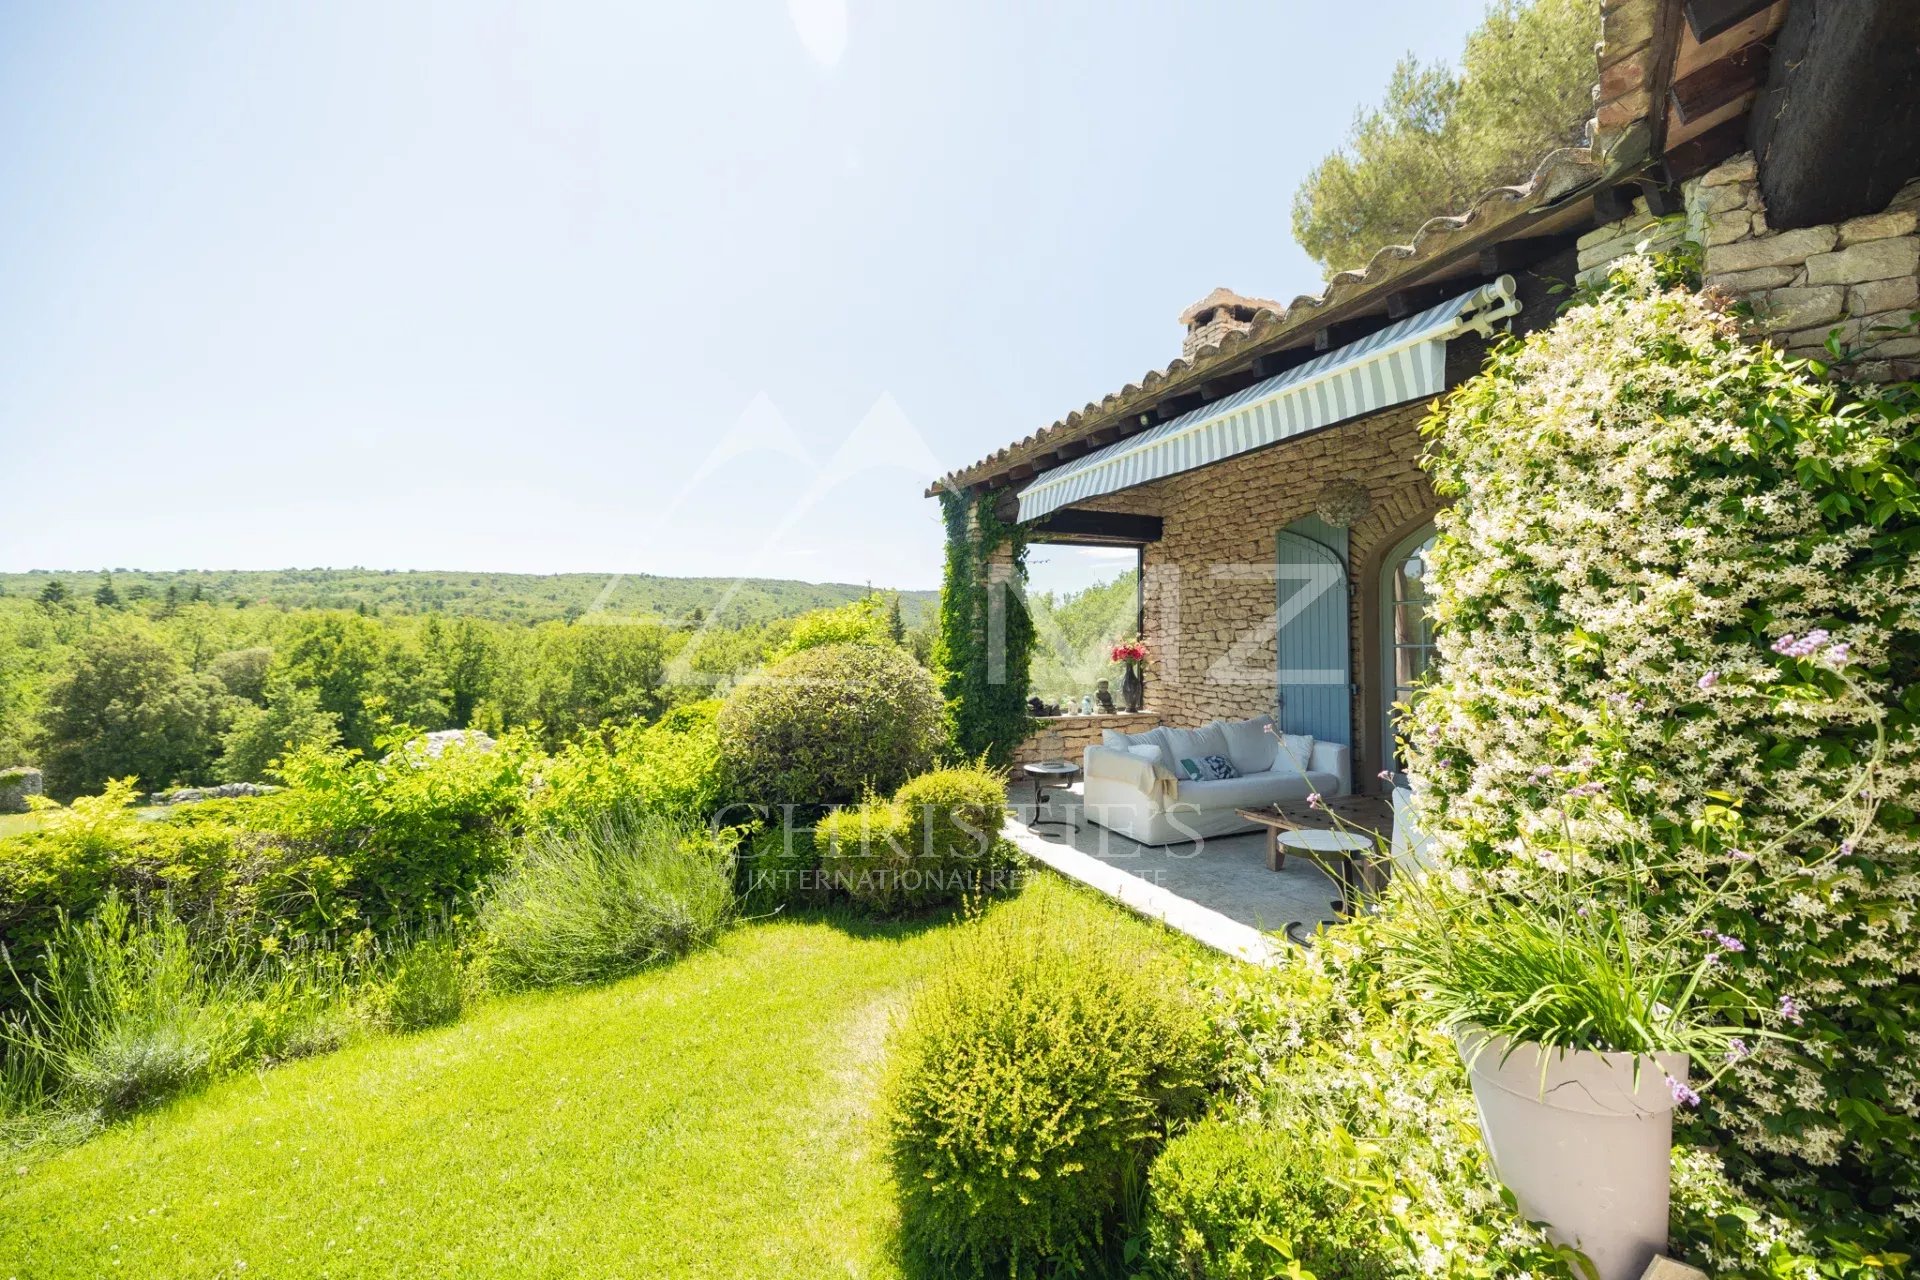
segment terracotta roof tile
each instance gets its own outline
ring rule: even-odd
[[[1314,329],[1318,314],[1376,293],[1384,296],[1399,280],[1443,255],[1462,236],[1478,237],[1520,214],[1543,208],[1599,179],[1607,169],[1598,156],[1587,148],[1563,148],[1546,156],[1525,183],[1488,189],[1459,214],[1434,217],[1418,228],[1409,244],[1383,246],[1363,268],[1334,273],[1319,295],[1301,295],[1283,308],[1265,300],[1247,300],[1262,307],[1247,332],[1229,332],[1218,344],[1202,346],[1108,395],[936,482],[927,493],[977,484],[1005,468],[1059,448],[1087,432],[1148,408],[1166,383],[1199,382],[1196,372],[1206,372],[1251,344],[1273,343]],[[1189,314],[1222,301],[1217,290],[1188,310]]]

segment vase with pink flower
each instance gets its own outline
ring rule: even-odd
[[[1137,713],[1142,710],[1144,699],[1144,669],[1147,658],[1147,651],[1143,641],[1133,639],[1122,641],[1114,645],[1111,651],[1111,659],[1124,665],[1121,683],[1122,706],[1127,713]]]

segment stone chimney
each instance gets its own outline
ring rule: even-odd
[[[1223,287],[1217,288],[1183,312],[1179,320],[1186,330],[1181,353],[1190,360],[1199,349],[1218,345],[1230,333],[1246,333],[1252,329],[1257,315],[1263,312],[1276,316],[1283,314],[1284,308],[1278,303],[1265,299],[1245,297]]]

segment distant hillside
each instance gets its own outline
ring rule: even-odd
[[[446,613],[518,623],[577,617],[593,609],[624,616],[683,620],[696,609],[730,626],[762,621],[853,600],[867,593],[867,586],[768,579],[681,578],[648,575],[463,573],[430,571],[384,571],[355,568],[260,571],[201,570],[165,572],[93,569],[0,574],[0,595],[35,597],[53,577],[60,579],[74,598],[90,599],[106,573],[121,600],[165,599],[170,589],[175,599],[294,608],[345,608],[385,615]],[[901,591],[903,617],[912,626],[929,613],[939,598],[936,591]]]

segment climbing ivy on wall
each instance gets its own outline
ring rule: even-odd
[[[1000,520],[995,510],[995,496],[948,492],[941,495],[947,538],[940,611],[940,635],[934,651],[934,663],[951,722],[951,742],[964,755],[1003,765],[1010,761],[1014,747],[1032,730],[1026,704],[1034,626],[1025,602],[1026,535],[1019,525]],[[1013,570],[1003,583],[990,582],[990,567],[1003,547]],[[996,674],[991,629],[999,626],[1002,661]]]

